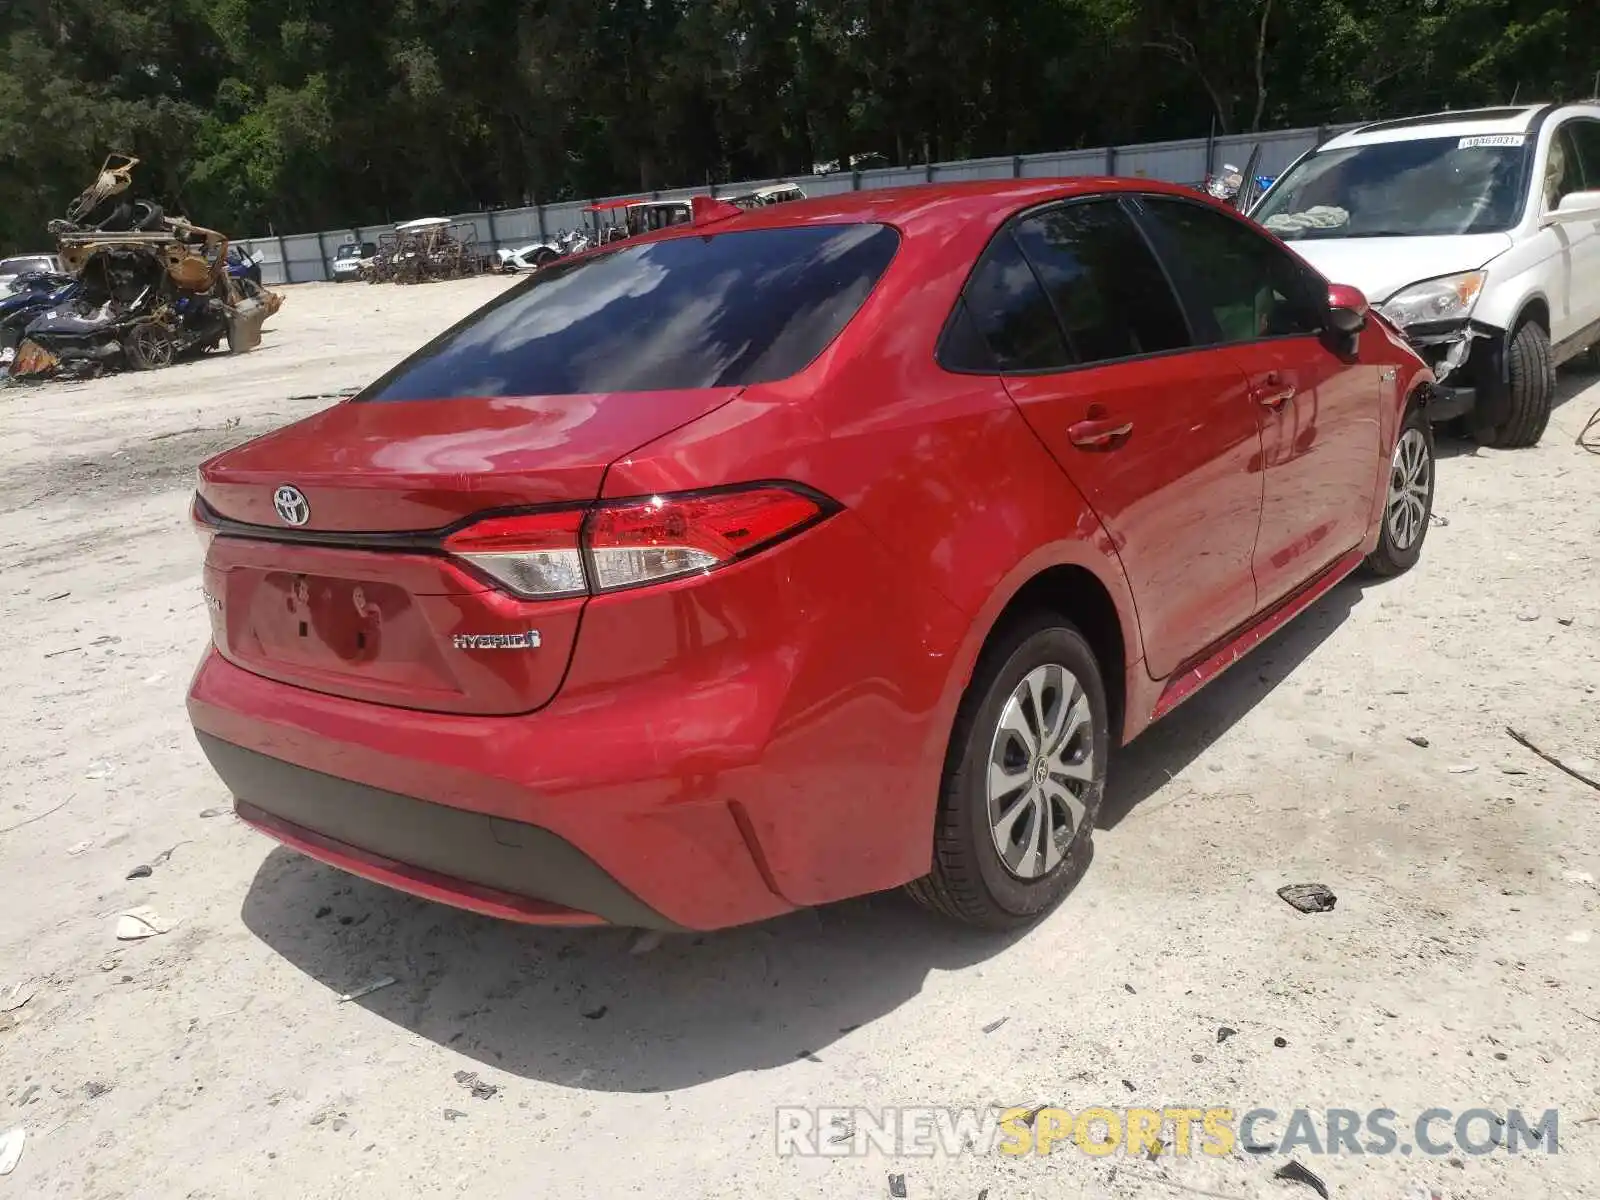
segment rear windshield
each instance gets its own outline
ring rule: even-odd
[[[377,383],[363,400],[570,394],[740,386],[786,378],[807,365],[836,337],[868,296],[897,250],[900,236],[886,225],[855,224],[792,227],[685,237],[617,249],[547,267],[426,347]]]

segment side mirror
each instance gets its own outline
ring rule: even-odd
[[[1332,331],[1345,335],[1353,335],[1358,333],[1366,326],[1369,303],[1361,291],[1349,285],[1331,284],[1328,290],[1328,325]]]
[[[1555,209],[1544,214],[1539,223],[1544,226],[1587,220],[1600,221],[1600,190],[1589,190],[1570,193],[1563,198]]]

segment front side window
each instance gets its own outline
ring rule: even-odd
[[[1236,343],[1275,337],[1319,334],[1325,326],[1326,289],[1319,279],[1291,255],[1235,218],[1194,203],[1148,196],[1141,199],[1141,207],[1164,258],[1196,314],[1202,340]]]
[[[1572,144],[1576,150],[1583,176],[1583,190],[1600,190],[1600,120],[1581,118],[1571,122],[1565,128],[1570,131]]]
[[[620,243],[617,249],[548,266],[430,344],[373,386],[364,401],[550,395],[741,386],[785,378],[806,366],[840,333],[874,288],[899,246],[899,234],[890,227],[874,224],[805,226],[680,237],[648,244]]]
[[[1159,265],[1132,221],[1113,200],[1062,205],[1024,218],[1016,224],[1015,237],[1037,273],[1061,320],[1074,361],[1087,364],[1188,347],[1191,341],[1181,309]]]
[[[1547,154],[1543,184],[1543,212],[1555,211],[1566,196],[1596,184],[1585,182],[1585,162],[1575,140],[1577,122],[1568,122],[1557,129],[1552,137]]]
[[[1355,237],[1440,236],[1504,231],[1518,223],[1523,206],[1525,164],[1532,148],[1521,133],[1428,138],[1377,143],[1321,151],[1302,161],[1277,183],[1251,215],[1284,240]]]

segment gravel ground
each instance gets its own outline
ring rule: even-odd
[[[1560,1111],[1560,1154],[1298,1156],[1340,1198],[1590,1196],[1600,1133],[1600,844],[1595,793],[1510,740],[1508,723],[1567,761],[1600,759],[1599,461],[1573,442],[1600,395],[1590,376],[1562,376],[1562,404],[1539,448],[1503,454],[1445,442],[1434,527],[1418,570],[1385,585],[1348,584],[1120,756],[1092,871],[1065,905],[1028,933],[1001,939],[954,931],[889,894],[716,935],[639,942],[630,931],[550,932],[501,924],[387,892],[277,848],[234,820],[186,725],[182,694],[205,637],[196,547],[184,517],[195,464],[210,453],[324,406],[505,286],[484,280],[413,288],[297,286],[255,354],[85,384],[0,390],[0,654],[7,685],[0,699],[0,1009],[23,982],[33,998],[0,1018],[0,1130],[26,1128],[26,1148],[0,1197],[774,1196],[930,1197],[1313,1197],[1308,1185],[1272,1180],[1286,1155],[1094,1157],[1067,1146],[1050,1155],[779,1157],[773,1130],[777,1105],[1173,1105],[1397,1111],[1401,1128],[1426,1108]],[[1338,893],[1334,912],[1300,916],[1273,894],[1282,884],[1312,880]],[[174,923],[163,937],[117,942],[115,914],[144,904]],[[398,982],[347,1004],[339,996],[386,974]]]

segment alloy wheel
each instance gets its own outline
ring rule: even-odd
[[[1088,697],[1074,674],[1064,666],[1045,663],[1026,674],[1004,705],[991,744],[987,780],[988,822],[996,851],[1011,875],[1028,880],[1042,878],[1057,867],[1086,819],[1083,797],[1093,785],[1095,773],[1093,723]]]
[[[1403,552],[1410,549],[1419,539],[1427,521],[1432,482],[1432,462],[1424,432],[1415,428],[1408,428],[1402,434],[1396,446],[1391,464],[1390,485],[1387,508],[1387,523],[1390,540],[1395,550]]]

